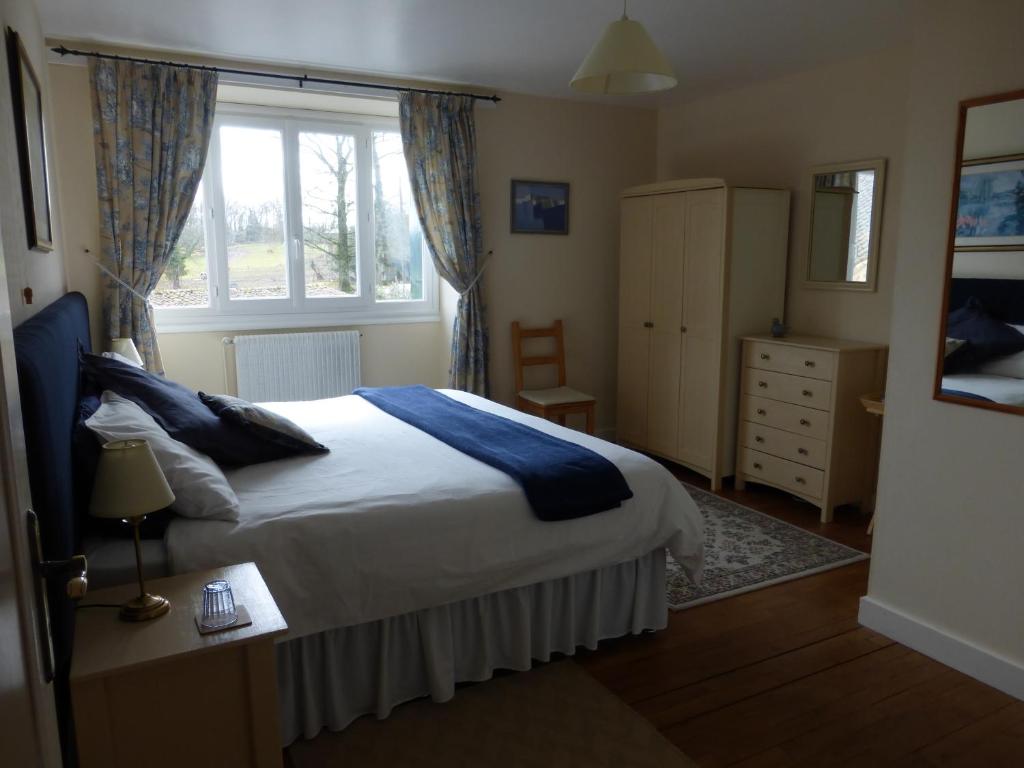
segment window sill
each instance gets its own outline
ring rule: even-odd
[[[351,327],[368,325],[438,323],[441,319],[439,312],[428,309],[422,313],[394,314],[348,314],[343,312],[307,314],[294,314],[282,313],[251,315],[224,315],[189,318],[178,317],[161,319],[159,309],[156,313],[156,331],[158,335],[167,334],[236,331]]]

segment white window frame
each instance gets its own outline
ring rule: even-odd
[[[208,267],[209,306],[203,307],[154,307],[158,333],[273,329],[395,323],[440,322],[438,277],[424,242],[423,255],[423,300],[414,301],[391,300],[379,301],[375,299],[374,227],[370,143],[373,130],[398,131],[398,122],[395,118],[252,106],[218,105],[206,166],[217,171],[203,176],[204,232]],[[278,129],[282,134],[284,164],[285,244],[289,297],[280,299],[230,299],[228,281],[223,213],[224,205],[220,165],[220,128],[226,125]],[[305,298],[305,260],[303,240],[298,138],[300,132],[337,132],[355,137],[356,191],[356,236],[358,296]]]

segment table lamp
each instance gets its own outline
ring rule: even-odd
[[[141,367],[144,363],[132,339],[127,337],[122,338],[112,338],[110,344],[110,351],[118,354],[135,363]]]
[[[175,497],[169,486],[148,442],[141,439],[108,442],[102,448],[90,505],[91,515],[103,518],[125,519],[133,528],[139,590],[139,595],[121,606],[120,619],[127,621],[144,621],[166,614],[171,604],[163,597],[146,593],[143,576],[140,543],[139,526],[147,514],[166,508],[174,501]]]

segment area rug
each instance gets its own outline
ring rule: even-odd
[[[564,660],[459,689],[454,699],[440,705],[424,698],[397,708],[386,721],[363,716],[341,733],[323,732],[313,740],[297,742],[286,750],[286,764],[294,768],[341,768],[345,766],[423,768],[443,767],[512,768],[627,766],[634,768],[690,768],[697,765],[663,737],[655,728],[572,661]]]
[[[667,566],[668,603],[671,609],[680,610],[868,559],[866,554],[724,498],[684,483],[685,487],[702,512],[705,522],[705,569],[701,586],[694,585],[669,555]]]

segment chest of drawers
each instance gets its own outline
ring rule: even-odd
[[[821,522],[831,521],[835,507],[844,504],[867,504],[872,498],[878,463],[878,423],[861,407],[859,395],[883,389],[887,349],[883,345],[819,337],[795,336],[778,339],[768,336],[750,336],[743,339],[735,487],[742,489],[746,482],[755,482],[783,489],[821,508]]]

